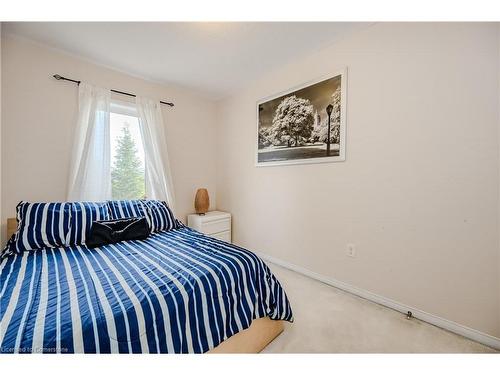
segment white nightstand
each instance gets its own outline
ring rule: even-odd
[[[204,215],[192,214],[188,215],[188,226],[209,236],[231,243],[231,214],[219,211],[210,211]]]

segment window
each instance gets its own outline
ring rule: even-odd
[[[102,201],[110,199],[131,199],[144,198],[146,194],[148,198],[163,200],[173,206],[173,190],[171,178],[168,168],[168,161],[162,116],[162,111],[159,101],[140,96],[128,101],[119,101],[112,97],[110,90],[82,82],[79,86],[79,108],[72,153],[67,197],[67,201]]]
[[[118,102],[113,102],[111,106],[110,121],[110,142],[112,198],[117,200],[126,199],[142,199],[146,197],[145,188],[145,156],[139,120],[137,116],[135,107]]]

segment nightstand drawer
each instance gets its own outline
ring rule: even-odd
[[[203,215],[192,214],[188,215],[188,226],[209,236],[220,239],[227,242],[231,242],[231,216],[229,213],[220,211],[211,211]]]
[[[229,231],[223,231],[225,232],[215,233],[217,234],[212,234],[211,237],[224,241],[230,243],[231,241],[231,232]]]
[[[201,228],[202,233],[211,234],[227,231],[231,230],[231,223],[230,218],[222,218],[224,219],[220,219],[204,222],[202,223]]]

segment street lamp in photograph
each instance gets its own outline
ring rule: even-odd
[[[327,156],[330,156],[330,134],[331,118],[331,114],[333,110],[333,106],[330,104],[326,107],[326,111],[328,115],[327,132]]]

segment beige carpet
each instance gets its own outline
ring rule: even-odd
[[[312,279],[268,262],[268,264],[285,288],[291,302],[295,320],[294,324],[286,324],[285,331],[264,349],[263,353],[455,353],[479,353],[496,352],[490,348],[460,336],[415,319],[407,320],[403,314],[345,292]]]

